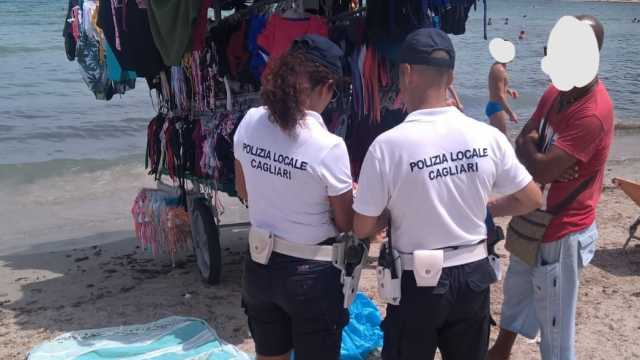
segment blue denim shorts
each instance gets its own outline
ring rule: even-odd
[[[570,360],[575,359],[575,322],[580,270],[590,263],[595,253],[598,234],[595,223],[585,229],[571,234],[557,241],[542,244],[538,256],[538,266],[531,267],[514,256],[510,256],[510,263],[504,281],[504,298],[502,306],[501,328],[517,333],[532,339],[541,331],[541,341],[540,348],[542,359],[555,359]]]

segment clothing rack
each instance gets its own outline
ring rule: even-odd
[[[256,1],[251,5],[244,9],[237,11],[230,15],[223,17],[221,17],[213,22],[210,23],[210,27],[214,27],[220,24],[225,22],[234,21],[245,17],[253,12],[258,8],[260,8],[280,3],[287,0],[263,0],[261,1]]]
[[[366,6],[356,10],[340,14],[332,17],[328,19],[329,24],[330,23],[337,22],[355,17],[357,17],[365,13],[366,13]]]
[[[179,248],[194,249],[199,270],[208,283],[219,283],[222,264],[219,228],[219,216],[225,211],[217,192],[237,197],[234,181],[233,132],[245,111],[259,101],[259,77],[267,63],[251,64],[258,46],[256,37],[252,38],[252,49],[247,49],[248,38],[245,27],[251,27],[254,21],[268,21],[271,13],[281,14],[278,4],[288,4],[293,0],[240,0],[232,3],[236,11],[223,11],[219,1],[213,1],[214,19],[208,18],[209,8],[200,9],[196,25],[182,18],[181,30],[192,32],[184,38],[193,44],[193,51],[185,50],[180,61],[163,59],[175,55],[170,47],[186,41],[172,41],[166,45],[154,38],[147,11],[137,7],[136,2],[128,1],[129,7],[102,7],[104,24],[118,32],[117,13],[123,19],[138,19],[140,27],[126,33],[104,35],[104,26],[98,37],[92,22],[80,20],[78,9],[84,2],[71,2],[65,20],[64,38],[67,58],[73,60],[78,55],[78,62],[86,78],[106,80],[91,80],[90,89],[97,98],[106,100],[133,87],[136,81],[123,75],[121,79],[108,78],[107,61],[101,61],[101,51],[106,51],[107,43],[113,53],[111,66],[122,69],[123,74],[139,69],[137,76],[145,75],[150,85],[159,94],[158,115],[152,119],[147,128],[147,149],[145,165],[156,178],[159,191],[172,195],[171,214],[167,210],[165,220],[154,221],[138,206],[135,213],[136,232],[143,244],[166,246],[173,253]],[[351,77],[353,92],[348,86],[332,104],[323,120],[331,131],[346,138],[356,179],[368,147],[377,134],[400,123],[404,119],[403,109],[395,107],[397,72],[389,70],[393,65],[373,46],[352,43],[349,31],[364,31],[361,41],[375,41],[375,36],[368,37],[366,31],[374,32],[381,27],[376,22],[366,21],[363,27],[342,27],[332,34],[354,49],[349,59],[349,66],[359,74]],[[331,27],[379,15],[388,16],[388,5],[397,6],[403,3],[390,0],[379,0],[388,4],[377,9],[374,1],[356,0],[333,5],[330,1],[322,2],[314,10],[325,10],[322,18],[323,34],[331,32]],[[135,64],[120,64],[116,50],[120,50],[119,36],[134,34],[144,35],[144,54],[136,52]],[[147,241],[162,221],[159,236],[162,242]],[[474,3],[479,0],[449,0],[438,4]],[[397,13],[394,26],[405,21],[404,15]],[[436,0],[414,0],[425,6]],[[238,62],[243,66],[244,76],[238,76]],[[76,51],[79,43],[83,49],[96,49],[100,51]],[[483,0],[486,40],[486,0]],[[172,178],[174,183],[161,181],[164,175]],[[140,205],[142,198],[137,197],[133,205]],[[154,63],[154,69],[139,64]],[[77,27],[83,23],[92,27]]]

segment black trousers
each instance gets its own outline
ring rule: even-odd
[[[417,287],[412,271],[404,271],[402,275],[402,296],[400,306],[388,305],[386,317],[381,326],[384,333],[384,344],[382,356],[384,360],[414,360],[433,359],[437,348],[439,348],[444,360],[485,360],[487,356],[490,326],[490,284],[497,280],[487,258],[473,263],[443,269],[442,275],[436,287]]]

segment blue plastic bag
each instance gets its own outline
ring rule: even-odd
[[[341,350],[341,360],[365,360],[371,352],[383,346],[383,334],[380,328],[381,316],[375,304],[363,293],[359,292],[349,309],[350,313],[350,322],[343,330]]]

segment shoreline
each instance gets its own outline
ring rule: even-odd
[[[104,244],[116,241],[131,230],[130,207],[134,197],[141,187],[156,187],[152,177],[146,174],[143,164],[144,155],[123,157],[112,161],[102,161],[105,166],[83,166],[88,160],[66,161],[53,160],[49,162],[20,165],[0,165],[0,186],[0,201],[3,205],[0,209],[0,256],[20,252],[47,249],[54,251],[64,243],[64,249],[78,247],[85,243]],[[614,177],[636,179],[640,173],[640,149],[638,145],[640,134],[634,130],[618,130],[616,134],[607,165],[606,184]],[[222,219],[233,219],[228,222],[246,222],[246,210],[234,200],[224,202],[226,212]],[[61,164],[65,164],[52,173],[46,170]]]
[[[89,169],[92,171],[98,171],[118,166],[134,163],[138,163],[142,168],[144,165],[144,152],[120,154],[103,158],[91,157],[54,158],[41,161],[33,161],[18,163],[4,163],[0,162],[0,184],[5,180],[18,180],[12,173],[19,169],[31,173],[32,176],[41,175],[39,167],[46,167],[47,171],[47,176],[63,175],[69,172],[76,173],[81,173],[83,168]],[[616,119],[614,123],[614,138],[640,137],[640,120],[624,120]],[[640,149],[638,153],[640,159]],[[25,180],[24,177],[19,180]]]

